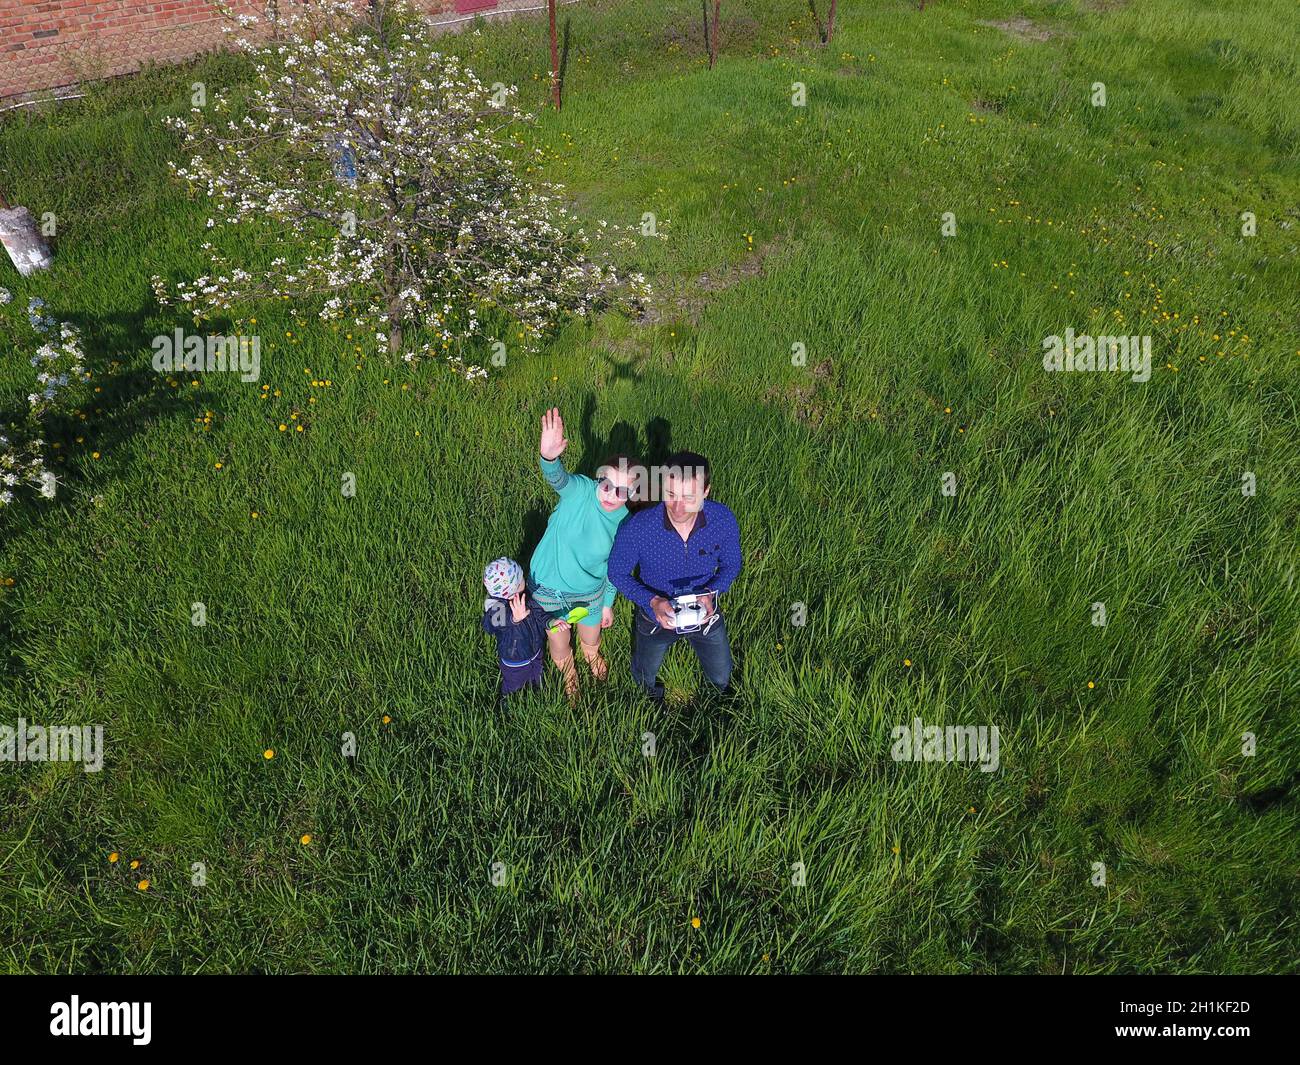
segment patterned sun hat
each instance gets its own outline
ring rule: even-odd
[[[515,560],[503,557],[490,562],[484,569],[483,582],[490,595],[497,598],[505,598],[523,582],[523,569]]]

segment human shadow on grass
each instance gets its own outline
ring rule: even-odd
[[[534,507],[525,514],[523,520],[521,538],[517,552],[512,556],[527,570],[532,555],[545,532],[548,520],[548,511],[539,507]]]
[[[639,441],[636,432],[628,423],[620,421],[614,424],[605,437],[597,433],[594,426],[596,407],[595,393],[588,395],[584,402],[579,422],[579,435],[582,445],[582,458],[574,468],[575,472],[594,478],[602,463],[614,454],[627,454],[635,459]]]
[[[672,453],[672,439],[671,422],[660,416],[651,417],[645,424],[644,438],[626,421],[615,422],[607,435],[601,436],[595,429],[596,398],[593,393],[585,400],[579,422],[579,436],[582,443],[582,458],[575,470],[587,476],[594,477],[603,462],[614,455],[624,454],[648,467],[659,465]],[[632,513],[654,504],[655,500],[641,499],[628,502]]]

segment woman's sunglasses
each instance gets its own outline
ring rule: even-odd
[[[626,486],[619,486],[613,483],[610,478],[603,476],[597,482],[597,487],[606,491],[614,495],[614,497],[620,500],[627,500],[630,496],[630,488]]]

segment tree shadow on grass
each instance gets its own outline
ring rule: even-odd
[[[558,76],[561,100],[563,102],[567,78],[567,71],[570,49],[571,17],[566,17],[564,21],[559,61]]]
[[[91,373],[90,392],[79,406],[49,419],[44,435],[47,455],[54,457],[49,467],[58,479],[58,492],[51,502],[31,498],[27,489],[12,505],[0,508],[0,543],[44,528],[65,529],[90,488],[101,490],[122,477],[124,471],[112,462],[97,465],[94,480],[86,480],[71,463],[74,458],[98,452],[104,455],[121,455],[125,445],[155,422],[175,416],[185,406],[179,391],[160,386],[160,376],[141,352],[148,347],[149,321],[158,311],[147,302],[131,311],[102,314],[48,307],[45,312],[59,322],[68,322],[80,331],[86,365]],[[14,648],[13,609],[0,602],[0,647]],[[18,665],[8,654],[0,657],[0,674],[13,674]],[[0,425],[15,421],[23,411],[0,411]],[[223,323],[213,323],[213,330],[224,327]],[[76,411],[86,414],[84,422]]]
[[[121,453],[122,446],[160,420],[175,416],[196,400],[206,402],[210,397],[206,389],[167,388],[167,377],[190,377],[188,370],[161,373],[153,368],[151,337],[159,333],[170,335],[178,323],[160,321],[157,308],[147,303],[127,312],[105,315],[73,311],[58,316],[79,328],[92,376],[89,384],[102,390],[92,395],[84,405],[93,434],[75,433],[88,436],[83,450],[93,442],[94,449],[106,454]],[[231,321],[220,319],[205,323],[203,335],[227,335],[233,328]],[[204,380],[203,373],[196,373],[192,379]],[[113,467],[107,467],[109,479],[113,478]],[[103,477],[95,479],[97,484],[104,484]]]
[[[85,364],[91,372],[83,402],[50,418],[45,436],[49,452],[60,458],[92,451],[110,453],[161,418],[172,416],[183,407],[178,390],[158,388],[162,378],[142,354],[149,333],[147,324],[154,310],[144,304],[133,311],[102,315],[48,308],[51,317],[76,327],[81,336]],[[17,513],[15,528],[29,527],[64,513],[71,504],[70,493],[60,492],[53,503],[39,508],[20,506],[6,509]],[[82,478],[56,461],[54,469],[61,487],[85,487]],[[23,415],[21,411],[4,410],[0,417],[7,423]],[[105,483],[104,476],[95,478],[97,486]],[[103,467],[110,480],[112,466]]]

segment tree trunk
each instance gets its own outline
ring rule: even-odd
[[[829,9],[826,36],[826,42],[829,44],[833,36],[836,10],[837,0],[830,0],[830,5]]]
[[[0,207],[0,240],[21,276],[29,276],[39,270],[48,269],[54,261],[49,248],[27,208],[20,206],[12,209]]]
[[[719,40],[720,26],[720,14],[721,0],[714,0],[714,7],[712,31],[710,35],[710,53],[709,66],[711,70],[715,66],[717,57]]]
[[[386,272],[385,288],[388,294],[386,309],[388,321],[388,346],[390,354],[398,354],[401,350],[404,336],[403,325],[405,306],[399,292],[400,280],[395,271],[391,269]]]

